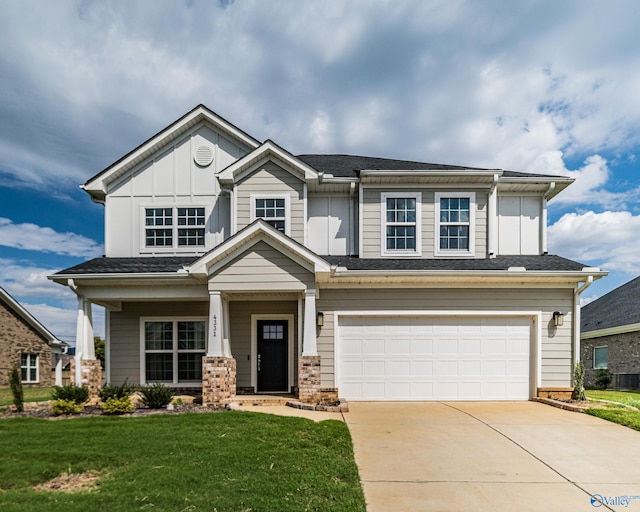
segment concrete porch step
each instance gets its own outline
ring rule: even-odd
[[[285,406],[289,402],[297,399],[292,395],[267,395],[260,394],[256,395],[236,395],[236,396],[225,400],[225,404],[235,404],[239,406]]]

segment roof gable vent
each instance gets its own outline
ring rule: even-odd
[[[200,145],[196,150],[194,154],[194,160],[197,165],[201,167],[206,167],[210,165],[213,161],[213,150],[210,146],[204,145]]]

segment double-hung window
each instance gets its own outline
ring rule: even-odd
[[[259,218],[263,220],[272,226],[285,234],[289,234],[289,197],[284,195],[251,195],[251,220],[253,221]]]
[[[170,384],[179,384],[202,383],[202,358],[205,354],[206,346],[206,320],[162,318],[164,319],[142,319],[142,335],[143,365],[141,378],[142,382],[162,382]]]
[[[205,207],[179,207],[175,208],[155,207],[144,207],[144,232],[145,248],[172,248],[205,247]]]
[[[382,254],[388,256],[418,256],[421,252],[421,193],[382,193],[381,198],[382,228]]]
[[[608,369],[608,346],[603,346],[601,347],[594,347],[593,366],[594,369]]]
[[[475,193],[435,193],[435,216],[436,220],[435,233],[436,240],[435,251],[435,256],[473,256],[474,249]]]
[[[36,383],[39,381],[38,376],[38,354],[23,353],[21,356],[21,374],[22,382],[29,383]]]

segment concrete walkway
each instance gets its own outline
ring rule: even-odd
[[[388,511],[538,511],[640,510],[640,432],[583,414],[568,412],[535,402],[483,403],[479,402],[365,403],[350,402],[350,411],[344,415],[353,437],[356,459],[363,484],[369,512]],[[599,495],[610,504],[593,501],[592,495]]]

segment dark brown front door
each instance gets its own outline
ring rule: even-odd
[[[288,320],[257,320],[257,342],[258,358],[257,362],[258,378],[258,392],[288,392]]]

